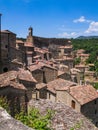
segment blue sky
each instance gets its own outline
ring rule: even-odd
[[[1,16],[2,24],[2,30],[7,30],[7,29],[17,34],[18,37],[26,37],[28,33],[28,29],[31,25],[33,28],[33,35],[43,37],[57,37],[69,38],[74,37],[72,38],[82,35],[88,36],[91,35],[98,35],[98,0],[0,0],[0,13],[2,13],[2,18]]]

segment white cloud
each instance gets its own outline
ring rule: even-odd
[[[67,38],[71,38],[77,36],[77,33],[75,32],[68,33],[66,32],[62,32],[64,33],[60,33],[59,32],[58,37],[62,37],[65,38],[63,37]]]
[[[79,23],[77,22],[84,23],[88,23],[92,21],[90,20],[88,20],[84,18],[86,17],[82,16],[78,19],[73,20],[74,23]]]
[[[89,28],[84,32],[87,33],[98,32],[98,22],[93,21],[93,22],[90,23]]]

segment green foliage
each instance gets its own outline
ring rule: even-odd
[[[50,124],[50,120],[52,117],[54,113],[53,111],[49,110],[48,110],[46,115],[41,115],[38,109],[34,108],[29,112],[29,114],[28,115],[23,113],[23,112],[18,113],[20,114],[16,114],[15,118],[19,120],[24,123],[24,124],[30,126],[28,127],[35,128],[37,130],[50,130],[50,128],[48,127]]]
[[[70,130],[74,130],[79,129],[82,127],[83,123],[83,121],[81,119],[80,121],[76,123],[73,127],[70,128]]]
[[[80,63],[81,61],[80,57],[76,58],[75,57],[74,64],[76,65]]]
[[[7,112],[10,113],[9,106],[9,104],[6,97],[1,96],[0,99],[0,107],[4,107],[2,108],[6,109]]]
[[[92,84],[96,90],[97,88],[98,90],[98,83],[92,83]]]

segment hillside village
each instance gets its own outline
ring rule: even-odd
[[[62,43],[58,41],[54,42],[55,39],[43,41],[39,37],[35,42],[33,35],[33,29],[31,26],[28,30],[26,41],[23,41],[16,38],[16,34],[8,30],[2,30],[0,36],[1,34],[0,55],[0,96],[6,96],[7,100],[10,101],[9,107],[11,111],[11,115],[13,118],[16,113],[16,109],[19,113],[22,109],[23,110],[28,113],[28,107],[31,102],[37,102],[41,100],[39,99],[47,100],[50,102],[59,103],[63,103],[73,111],[73,110],[82,114],[87,118],[92,121],[92,123],[98,128],[98,93],[96,89],[92,86],[92,82],[97,84],[98,78],[95,71],[90,71],[90,68],[95,64],[86,64],[86,60],[88,59],[90,55],[84,52],[86,51],[82,49],[73,52],[73,48],[71,40],[67,39]],[[74,62],[76,58],[80,58],[80,62],[77,64]]]

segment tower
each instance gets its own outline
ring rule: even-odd
[[[33,30],[33,28],[31,27],[27,30],[29,30],[29,36],[32,36]]]
[[[33,33],[33,28],[31,27],[29,27],[28,31],[29,31],[26,41],[27,43],[31,43],[32,45],[33,46],[34,46]]]

